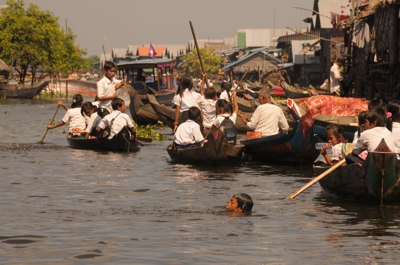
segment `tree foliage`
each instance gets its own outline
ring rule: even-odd
[[[210,77],[214,76],[217,73],[221,66],[222,60],[219,56],[216,56],[214,50],[204,49],[206,48],[200,48],[200,53],[203,63],[206,74]],[[201,77],[201,70],[200,63],[198,58],[197,51],[193,50],[183,56],[182,61],[182,69],[184,73],[193,76]]]
[[[58,18],[49,11],[40,10],[36,4],[30,3],[27,8],[23,0],[6,0],[7,7],[0,9],[0,56],[18,71],[20,75],[20,82],[24,82],[28,71],[32,71],[32,82],[34,81],[37,70],[41,69],[53,74],[67,74],[81,68],[83,64],[83,57],[85,51],[75,44],[76,37],[69,28],[66,33],[62,30],[58,22]]]

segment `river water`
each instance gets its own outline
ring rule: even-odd
[[[68,147],[64,132],[67,126],[49,131],[44,144],[38,144],[56,108],[56,104],[38,100],[24,101],[2,100],[0,104],[0,264],[361,264],[397,264],[400,254],[400,204],[382,206],[347,202],[326,195],[317,184],[293,200],[285,199],[289,194],[303,185],[313,176],[310,167],[280,166],[249,162],[227,167],[200,167],[171,163],[165,149],[170,141],[155,142],[144,145],[138,153],[126,154],[75,150]],[[243,192],[251,195],[255,204],[251,216],[235,216],[226,212],[224,206],[233,194]],[[60,111],[55,120],[60,120],[64,111]],[[169,129],[160,130],[164,133],[170,133]]]

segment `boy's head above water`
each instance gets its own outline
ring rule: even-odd
[[[253,201],[251,197],[247,194],[243,193],[239,193],[234,195],[233,195],[230,201],[227,203],[226,208],[227,209],[231,211],[240,212],[251,212],[251,211],[253,207]]]

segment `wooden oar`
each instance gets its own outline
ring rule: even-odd
[[[204,75],[206,74],[205,71],[203,63],[200,52],[197,41],[193,26],[191,21],[189,21],[191,30],[193,37],[195,45],[197,52],[198,58],[199,60],[202,73]],[[204,79],[207,88],[210,88],[207,77],[206,79],[205,77],[205,81]]]
[[[50,123],[51,124],[52,124],[54,120],[61,105],[58,105],[58,106],[54,114]],[[47,128],[45,133],[40,142],[38,143],[43,144],[43,142],[49,130],[48,128]]]
[[[305,185],[287,197],[289,199],[293,199],[298,195],[307,189],[315,183],[322,179],[337,168],[346,162],[346,161],[347,160],[343,159],[318,176],[313,179]]]

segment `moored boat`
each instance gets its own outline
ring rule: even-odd
[[[50,81],[44,80],[43,81],[37,82],[33,84],[0,84],[0,97],[7,98],[14,98],[31,99],[37,95],[44,89],[48,86],[49,82]]]

